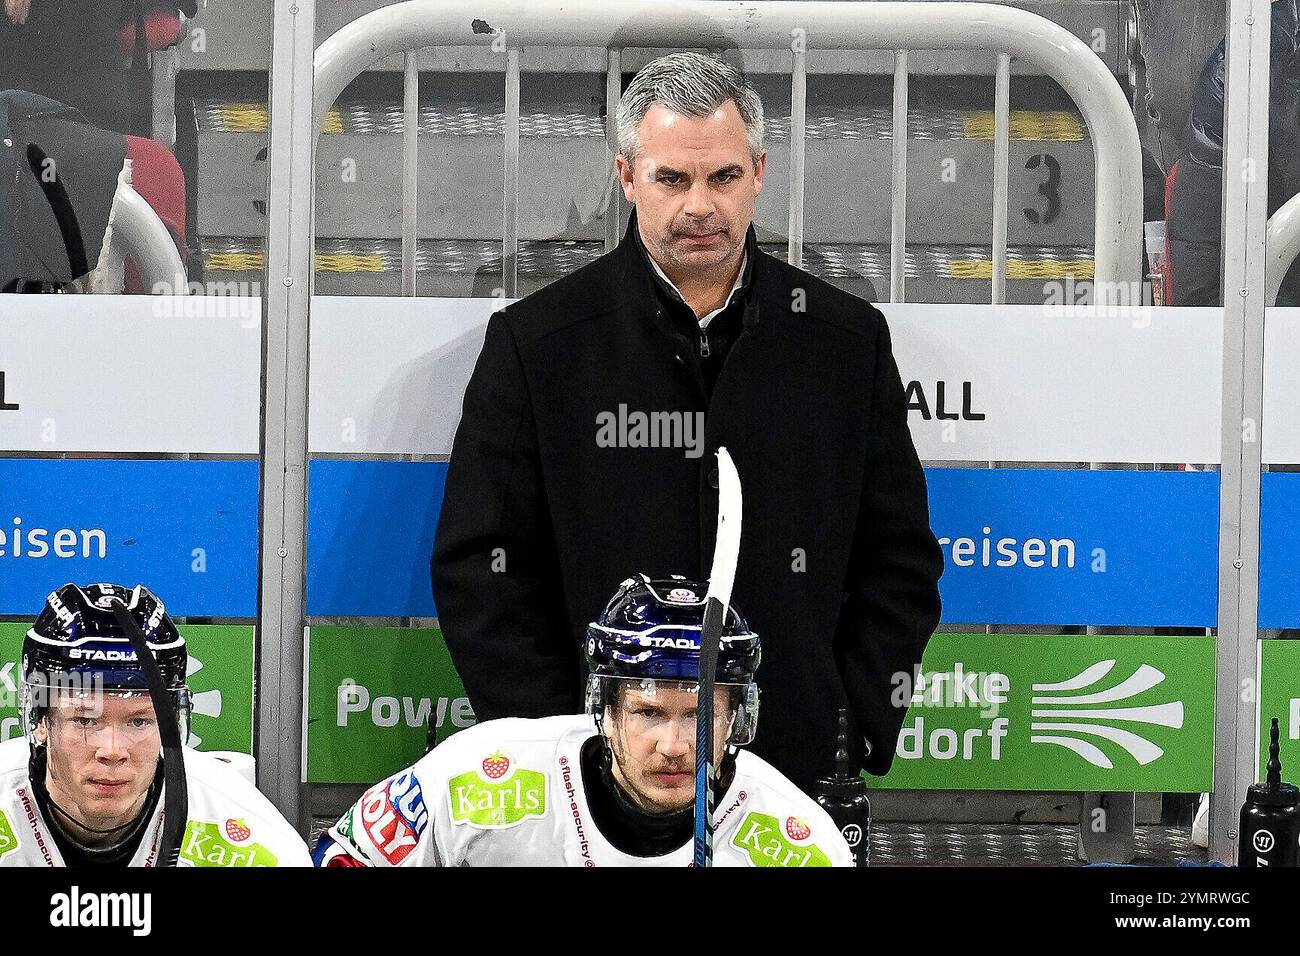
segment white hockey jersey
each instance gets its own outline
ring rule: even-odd
[[[320,866],[345,855],[351,865],[390,866],[687,866],[692,862],[692,841],[661,857],[631,857],[613,846],[595,827],[583,788],[580,752],[585,741],[597,733],[593,717],[580,715],[531,719],[503,719],[481,723],[449,738],[411,767],[370,788],[326,834],[317,855]],[[826,812],[762,759],[742,751],[737,755],[734,779],[716,807],[713,849],[716,866],[853,866],[851,850]]]
[[[240,867],[311,866],[311,860],[305,842],[276,809],[255,787],[221,761],[202,752],[185,750],[189,813],[178,865]],[[29,775],[29,743],[21,737],[0,744],[0,867],[61,867],[65,865],[32,790]],[[162,831],[164,798],[162,793],[130,867],[155,867]]]

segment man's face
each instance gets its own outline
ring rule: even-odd
[[[615,160],[625,197],[636,206],[640,230],[653,256],[674,280],[732,270],[738,266],[757,195],[762,191],[766,152],[760,153],[756,165],[751,158],[745,126],[734,101],[729,100],[707,117],[682,116],[657,103],[649,109],[639,128],[640,149],[633,166],[620,154]]]
[[[664,682],[643,686],[628,680],[605,715],[605,727],[614,756],[613,767],[614,776],[627,795],[642,809],[654,813],[674,812],[690,806],[694,799],[694,771],[697,698],[692,685]],[[723,752],[732,719],[729,688],[719,686],[714,689],[714,763]]]
[[[157,721],[151,701],[147,696],[126,696],[102,693],[84,696],[62,696],[57,698],[38,730],[38,739],[47,740],[47,788],[53,800],[80,822],[97,829],[110,829],[131,821],[138,814],[157,769],[161,747]]]

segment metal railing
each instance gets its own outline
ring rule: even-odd
[[[120,175],[111,208],[109,225],[115,247],[134,261],[146,294],[158,289],[167,290],[167,294],[182,295],[187,292],[187,278],[185,268],[172,236],[158,215],[131,185],[131,162],[128,158]]]
[[[405,53],[403,168],[403,294],[414,295],[418,105],[414,51],[448,45],[491,45],[503,53],[506,82],[504,193],[502,258],[504,293],[513,298],[518,286],[519,135],[519,50],[535,46],[588,46],[609,49],[611,70],[617,70],[619,50],[627,48],[791,49],[791,173],[787,261],[801,266],[803,244],[806,54],[810,50],[895,50],[891,234],[891,301],[903,301],[906,240],[907,123],[907,50],[960,50],[998,53],[994,138],[996,169],[992,200],[993,304],[1006,300],[1010,68],[1012,56],[1027,60],[1057,81],[1077,105],[1091,134],[1095,164],[1094,301],[1103,305],[1129,293],[1141,275],[1141,223],[1132,211],[1142,209],[1141,154],[1136,124],[1124,93],[1107,67],[1087,45],[1059,25],[1027,11],[985,3],[829,2],[825,0],[752,2],[625,0],[577,0],[556,11],[508,0],[487,0],[469,16],[460,8],[433,0],[409,0],[363,15],[324,41],[315,53],[314,128],[318,137],[327,112],[348,84],[369,67],[394,54]],[[618,103],[618,82],[607,83],[607,108],[611,117]],[[607,249],[617,241],[616,230],[606,230]],[[618,210],[616,189],[610,211]]]
[[[1275,306],[1281,287],[1287,273],[1300,254],[1300,194],[1290,199],[1268,219],[1266,234],[1266,269],[1265,306]]]

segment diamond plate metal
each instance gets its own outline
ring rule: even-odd
[[[1075,825],[958,824],[932,823],[923,824],[890,822],[872,824],[871,863],[877,866],[1080,866],[1076,853],[1078,831]],[[1192,844],[1188,828],[1149,825],[1135,827],[1135,864],[1174,866],[1183,862],[1205,863],[1208,851]]]
[[[892,140],[892,114],[890,106],[819,106],[810,103],[806,134],[809,140]],[[467,101],[420,105],[420,134],[444,136],[504,136],[504,115],[501,104]],[[929,107],[909,109],[909,138],[916,140],[991,140],[992,112]],[[552,110],[521,113],[521,137],[604,138],[604,119],[575,105],[558,104]],[[193,101],[199,132],[257,132],[265,130],[266,104],[207,96]],[[402,133],[403,115],[400,101],[348,101],[335,105],[339,123],[328,123],[326,133],[393,135]],[[1088,136],[1077,113],[1067,111],[1013,111],[1011,133],[1014,140],[1049,141],[1081,141]],[[790,117],[777,114],[765,118],[765,137],[772,141],[789,141]]]
[[[890,264],[889,246],[874,245],[811,244],[804,248],[804,269],[823,278],[888,280]],[[457,275],[501,272],[501,243],[494,241],[458,240],[421,240],[416,247],[416,272]],[[321,239],[316,242],[318,272],[399,272],[401,267],[400,240]],[[972,263],[991,263],[991,247],[973,245],[965,246],[908,246],[905,265],[907,278],[967,279],[979,282],[987,281],[981,270],[957,268]],[[519,273],[560,277],[604,255],[604,243],[592,241],[520,241]],[[1008,264],[1025,264],[1019,271],[1028,282],[1070,274],[1080,278],[1091,275],[1091,249],[1083,246],[1030,247],[1018,246],[1008,248]],[[239,237],[202,237],[200,246],[207,271],[260,271],[260,240]],[[785,243],[760,243],[760,248],[779,258],[785,258]]]

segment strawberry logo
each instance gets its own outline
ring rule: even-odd
[[[251,831],[242,819],[228,819],[225,823],[224,828],[227,836],[232,842],[241,843],[247,840],[251,837]]]
[[[491,780],[498,780],[506,775],[510,767],[510,760],[499,751],[483,760],[481,765],[484,775]]]
[[[811,834],[811,830],[804,819],[791,816],[785,822],[785,829],[788,836],[792,839],[798,841],[802,841],[808,839]]]

